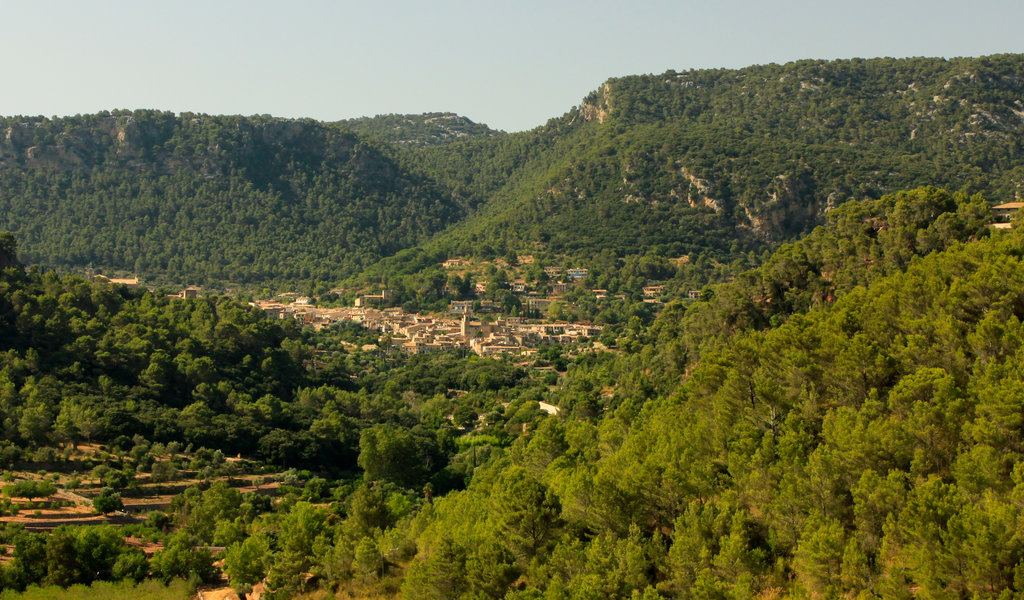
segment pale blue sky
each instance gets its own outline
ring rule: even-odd
[[[513,131],[533,128],[568,110],[609,77],[695,68],[735,67],[808,58],[962,56],[1024,51],[1024,1],[960,0],[739,1],[643,0],[633,1],[518,0],[506,2],[443,0],[420,2],[392,0],[276,2],[260,0],[234,1],[19,1],[2,0],[3,33],[0,37],[0,115],[64,115],[118,108],[149,108],[222,114],[268,114],[330,121],[377,114],[453,111],[496,128]]]

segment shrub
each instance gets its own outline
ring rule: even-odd
[[[40,447],[34,452],[32,457],[35,462],[48,463],[56,462],[58,455],[57,450],[52,447]]]
[[[102,490],[100,494],[93,499],[93,506],[96,511],[104,515],[114,511],[123,509],[123,503],[120,494],[115,492],[112,488],[107,487]]]
[[[156,483],[164,482],[173,480],[177,475],[177,470],[171,461],[161,461],[153,464],[150,470],[151,474],[151,480]]]

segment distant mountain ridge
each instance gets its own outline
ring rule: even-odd
[[[338,124],[352,131],[384,141],[398,144],[403,146],[422,147],[501,135],[503,132],[494,130],[483,124],[478,124],[465,117],[449,112],[435,112],[416,115],[387,114],[339,121]]]
[[[478,163],[482,148],[519,141],[546,154],[511,184],[480,190],[500,200],[490,203],[486,225],[474,229],[529,231],[550,238],[556,249],[592,251],[602,245],[586,238],[608,238],[624,227],[634,236],[652,224],[700,220],[697,215],[709,215],[738,239],[781,240],[810,229],[828,209],[850,199],[878,198],[884,193],[930,183],[956,189],[978,190],[995,199],[1013,199],[1024,176],[1021,141],[1024,128],[1024,61],[1019,54],[970,59],[889,59],[799,62],[734,70],[706,70],[611,79],[567,114],[532,132],[511,135],[509,141],[485,141],[428,149],[441,162],[460,159]],[[681,233],[671,252],[686,252],[690,230]],[[654,249],[667,243],[660,239],[638,245]]]
[[[1024,178],[1024,57],[1012,54],[948,60],[930,58],[817,61],[612,78],[568,112],[529,132],[505,134],[450,113],[385,115],[330,124],[304,120],[123,111],[59,119],[11,118],[0,120],[0,229],[9,229],[20,239],[24,261],[68,268],[87,266],[142,272],[176,280],[242,282],[337,281],[381,260],[377,273],[409,268],[409,251],[426,257],[471,256],[487,259],[517,251],[586,263],[600,257],[608,265],[627,256],[708,257],[724,263],[806,233],[837,205],[923,184],[981,193],[994,202],[1014,199]]]

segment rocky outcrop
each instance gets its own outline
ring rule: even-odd
[[[747,225],[762,239],[768,241],[779,241],[803,230],[810,224],[816,223],[824,208],[815,195],[813,178],[808,172],[797,176],[782,174],[776,176],[765,189],[765,196],[743,204],[743,211]]]
[[[687,201],[691,207],[705,207],[710,208],[718,212],[722,210],[721,202],[711,196],[712,186],[710,180],[699,178],[688,170],[685,166],[680,166],[680,173],[689,183],[689,187],[686,193],[686,197]]]
[[[610,97],[612,88],[610,82],[606,82],[599,92],[594,92],[586,97],[577,111],[577,115],[581,121],[604,123],[609,116],[612,109]],[[576,117],[574,117],[570,124],[576,121]]]

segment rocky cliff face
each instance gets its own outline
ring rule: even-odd
[[[610,82],[606,82],[602,87],[600,91],[592,93],[585,98],[578,109],[577,113],[569,123],[578,121],[589,122],[596,122],[602,124],[608,119],[612,110],[611,99],[612,86]]]
[[[126,161],[145,158],[157,136],[153,124],[139,122],[132,116],[91,115],[87,117],[77,117],[50,119],[39,117],[25,120],[5,119],[0,122],[4,135],[0,143],[0,168],[33,168],[70,169],[89,165],[108,158],[118,157]]]

